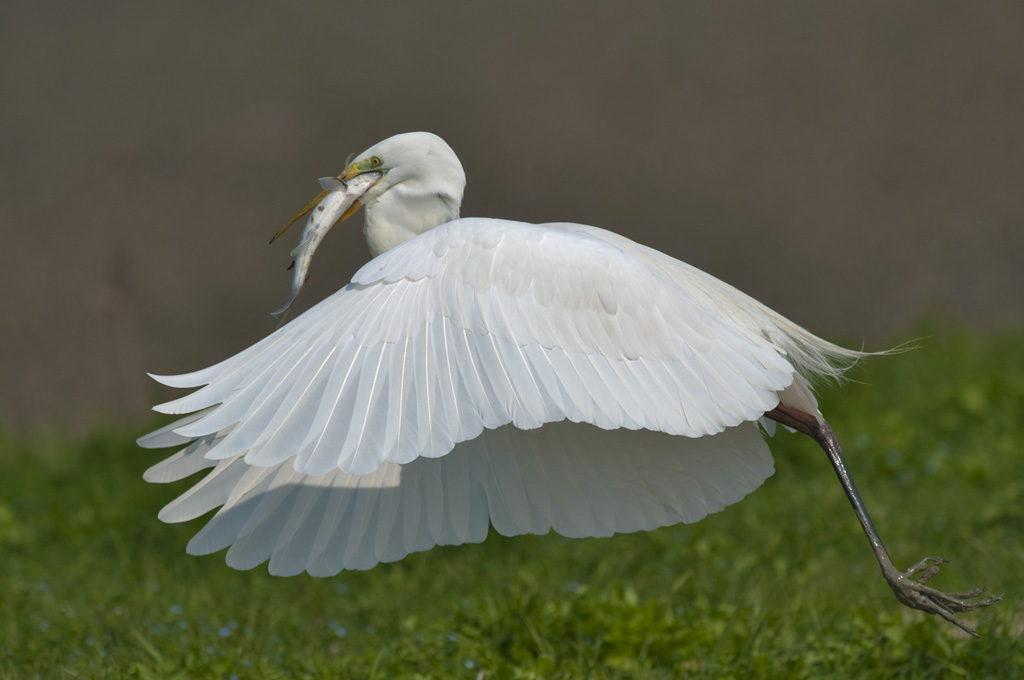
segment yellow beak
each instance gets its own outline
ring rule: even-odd
[[[347,219],[357,212],[363,205],[363,203],[357,199],[353,203],[331,227],[328,231],[328,233],[339,224]]]
[[[296,222],[309,212],[321,202],[325,196],[331,192],[331,189],[327,189],[321,192],[310,201],[297,213],[274,235],[270,241],[272,243],[281,236]],[[335,227],[343,221],[347,219],[360,209],[364,205],[357,199],[329,229],[328,233]],[[362,172],[353,165],[350,165],[337,179],[347,183]]]
[[[270,241],[272,243],[286,232],[288,228],[316,206],[331,190],[325,190],[321,192],[309,202],[297,213],[274,235]]]

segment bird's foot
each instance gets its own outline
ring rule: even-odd
[[[942,617],[973,636],[978,636],[974,629],[957,618],[954,613],[968,611],[994,604],[1002,599],[1001,595],[976,599],[987,590],[983,587],[963,592],[945,593],[925,584],[940,571],[939,565],[949,560],[928,557],[923,559],[902,573],[895,571],[886,574],[886,578],[896,597],[903,605]]]

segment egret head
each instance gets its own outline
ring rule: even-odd
[[[376,144],[357,156],[345,170],[344,176],[347,181],[365,172],[383,172],[383,178],[360,199],[364,205],[372,205],[393,187],[402,186],[402,193],[416,195],[437,194],[457,203],[461,203],[466,180],[460,161],[446,142],[436,135],[425,132],[411,132],[393,136]]]
[[[396,135],[376,144],[356,157],[338,178],[347,183],[347,203],[341,208],[343,212],[330,229],[345,220],[365,205],[367,209],[364,230],[371,252],[375,256],[408,239],[458,217],[465,184],[465,174],[457,156],[441,138],[427,132],[414,132]],[[270,241],[276,240],[296,221],[319,205],[321,200],[338,188],[325,184],[335,180],[325,177],[321,182],[325,189],[296,214]],[[379,176],[376,181],[358,182],[359,188],[351,184],[353,180],[364,175],[363,180]]]
[[[381,141],[357,156],[344,171],[343,177],[348,181],[366,172],[382,172],[382,178],[359,198],[359,202],[367,207],[364,231],[373,256],[425,231],[458,217],[465,184],[465,173],[455,153],[439,136],[424,132],[411,132],[397,135]]]

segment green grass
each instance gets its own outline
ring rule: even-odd
[[[263,568],[239,573],[224,566],[223,555],[187,557],[183,547],[202,522],[170,527],[155,520],[158,509],[191,483],[160,487],[142,482],[141,472],[162,455],[134,447],[135,432],[99,428],[82,441],[0,436],[0,678],[333,678],[454,677],[475,678],[1024,677],[1024,488],[1024,331],[985,336],[947,329],[920,341],[920,350],[870,361],[852,375],[858,382],[821,391],[822,407],[845,445],[852,472],[899,567],[931,554],[953,559],[934,582],[948,591],[986,584],[1006,598],[994,608],[966,615],[984,637],[971,640],[942,620],[902,608],[889,592],[826,458],[808,439],[780,432],[772,442],[778,472],[748,499],[697,524],[605,539],[567,540],[554,535],[504,538],[493,533],[484,544],[437,549],[365,572],[347,572],[330,579],[270,577]]]

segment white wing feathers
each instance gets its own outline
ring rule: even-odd
[[[355,476],[335,470],[319,477],[298,474],[290,460],[265,468],[246,465],[242,456],[217,462],[214,471],[160,514],[164,521],[184,521],[223,506],[188,546],[190,554],[208,554],[230,546],[226,561],[234,568],[249,569],[269,559],[271,574],[291,575],[306,571],[315,576],[330,576],[344,569],[364,569],[436,546],[484,541],[489,520],[500,534],[546,533],[550,529],[568,537],[605,536],[698,520],[744,497],[773,472],[771,456],[755,423],[745,423],[712,438],[681,438],[651,431],[603,430],[590,425],[562,422],[527,431],[505,425],[459,445],[442,458],[421,458],[402,466],[387,461],[370,475]],[[199,449],[183,457],[200,459],[199,466],[209,465]]]
[[[742,497],[770,474],[770,459],[753,426],[738,428],[777,405],[780,392],[791,385],[810,395],[782,350],[768,340],[778,327],[751,327],[751,299],[725,286],[713,296],[691,290],[676,274],[604,231],[463,218],[437,227],[378,256],[357,272],[351,284],[255,345],[209,369],[156,380],[175,387],[204,387],[156,410],[180,414],[203,410],[140,441],[154,447],[197,441],[147,474],[154,481],[165,481],[216,466],[200,484],[164,510],[163,519],[182,520],[224,506],[189,548],[204,552],[233,544],[228,561],[238,566],[272,556],[272,571],[325,573],[342,568],[364,568],[432,545],[483,540],[489,519],[501,533],[545,532],[549,526],[566,535],[601,535],[696,519]],[[573,449],[557,438],[570,425],[535,427],[561,421],[593,424],[587,447]],[[718,466],[731,455],[757,472],[722,472]],[[584,473],[591,475],[587,493],[580,491]],[[602,432],[616,428],[654,432]],[[648,454],[652,438],[662,442]],[[663,470],[678,467],[675,479]]]
[[[556,223],[548,226],[595,236],[626,252],[672,281],[689,296],[721,314],[729,316],[732,321],[741,327],[760,334],[781,350],[799,373],[809,378],[826,377],[838,379],[860,358],[888,352],[867,352],[852,350],[825,341],[732,286],[686,263],[615,233],[595,227],[570,223]]]
[[[200,437],[240,423],[206,455],[219,460],[245,451],[248,464],[269,467],[295,455],[296,471],[316,475],[335,469],[365,475],[386,461],[402,464],[421,456],[438,457],[486,429],[511,423],[525,430],[564,419],[610,428],[648,429],[695,437],[755,419],[778,402],[777,392],[793,381],[793,368],[768,341],[703,308],[633,257],[597,238],[550,228],[497,221],[476,229],[478,220],[461,220],[436,228],[381,255],[357,273],[352,284],[253,347],[209,370],[159,381],[176,386],[209,384],[192,394],[156,408],[165,413],[184,413],[220,404],[213,412],[174,431],[187,438]]]

